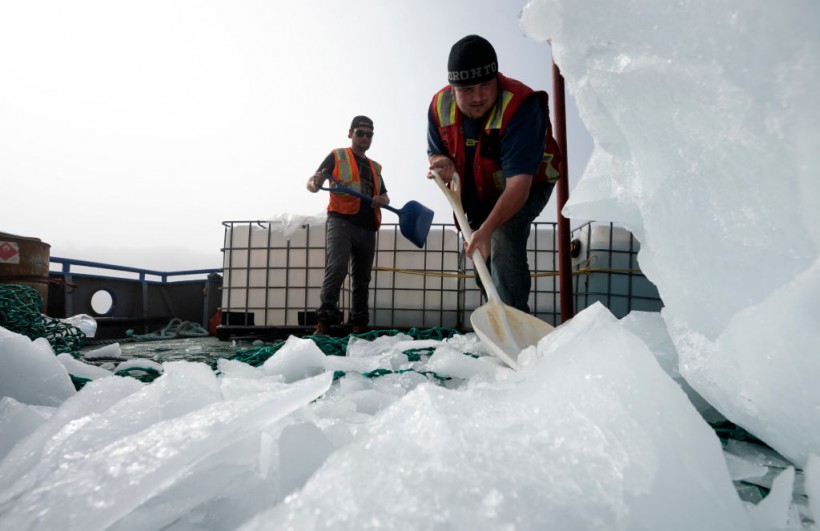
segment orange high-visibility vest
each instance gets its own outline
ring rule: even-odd
[[[361,193],[361,182],[360,173],[351,148],[340,148],[333,151],[335,160],[335,164],[332,174],[335,179],[348,188]],[[357,214],[361,207],[362,199],[353,195],[343,192],[335,192],[331,191],[330,198],[327,210],[349,215]],[[383,183],[381,173],[382,165],[368,158],[374,182],[374,197],[380,194]],[[381,209],[374,209],[376,221],[376,229],[380,228],[381,218]]]
[[[511,118],[524,100],[533,95],[544,99],[544,108],[548,110],[548,94],[543,91],[535,91],[518,81],[498,73],[499,94],[497,103],[490,112],[482,134],[477,144],[473,164],[473,174],[479,201],[486,205],[493,205],[505,188],[506,183],[501,168],[500,153],[496,153],[497,159],[482,155],[482,142],[494,141],[499,143]],[[462,129],[463,115],[457,106],[451,85],[447,85],[432,98],[432,109],[441,137],[450,157],[454,160],[456,169],[463,173],[466,166],[466,150],[464,134]],[[547,128],[542,163],[533,177],[533,183],[542,182],[554,182],[560,177],[558,166],[561,159],[559,148],[552,134],[551,124],[547,115]]]

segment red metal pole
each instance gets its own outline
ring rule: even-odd
[[[559,165],[560,177],[556,184],[557,194],[557,227],[560,305],[561,309],[561,321],[565,322],[573,317],[574,312],[570,247],[570,229],[569,220],[563,216],[561,212],[569,196],[568,185],[568,158],[566,132],[565,88],[563,77],[553,59],[552,63],[554,135],[562,154],[562,160]]]

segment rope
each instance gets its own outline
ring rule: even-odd
[[[384,266],[375,266],[371,269],[375,271],[394,272],[412,275],[446,278],[473,278],[475,275],[467,274],[439,271],[430,271],[419,269],[413,269],[395,268]]]
[[[598,261],[598,255],[590,255],[584,263],[580,265],[578,270],[574,271],[573,274],[588,274],[597,272],[620,273],[644,274],[640,269],[622,268],[592,268],[591,265]],[[559,273],[549,273],[549,275],[556,275]]]
[[[193,323],[188,321],[184,321],[178,325],[176,329],[176,333],[178,337],[205,337],[209,336],[209,332],[197,323]]]
[[[157,331],[146,334],[138,335],[133,333],[133,330],[126,331],[126,340],[135,342],[161,340],[167,340],[180,338],[201,337],[205,337],[209,336],[209,332],[200,325],[196,323],[185,321],[179,318],[173,318],[165,327]]]
[[[466,279],[475,278],[475,274],[459,273],[440,271],[431,271],[420,269],[414,269],[396,268],[384,266],[374,266],[373,271],[392,272],[403,274],[423,276],[438,278],[461,278]],[[572,275],[588,275],[594,273],[610,273],[643,274],[640,269],[622,268],[595,268],[589,267],[599,258],[595,255],[590,255],[584,263],[576,270],[572,271]],[[553,277],[557,277],[560,273],[557,271],[549,271],[545,272],[535,272],[530,274],[530,278]]]
[[[86,345],[104,345],[118,343],[127,343],[162,340],[169,340],[183,338],[208,337],[210,334],[207,330],[197,323],[193,323],[189,321],[184,321],[179,318],[173,318],[166,326],[159,330],[145,334],[137,335],[132,329],[126,330],[126,338],[116,339],[90,339],[86,341]]]

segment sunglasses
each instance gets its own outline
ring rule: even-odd
[[[365,136],[368,138],[372,138],[374,133],[372,132],[368,132],[360,130],[355,130],[355,135],[360,138],[365,137]]]

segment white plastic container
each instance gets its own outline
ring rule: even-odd
[[[581,244],[580,254],[573,261],[574,268],[588,269],[589,272],[577,275],[573,282],[576,304],[576,312],[598,301],[607,306],[616,317],[623,317],[633,310],[644,311],[659,311],[663,305],[656,288],[640,271],[637,258],[640,247],[638,240],[625,228],[607,223],[592,223],[583,226],[573,234],[573,239],[579,240]]]
[[[311,225],[294,230],[290,228],[286,234],[283,226],[274,222],[236,223],[226,229],[223,263],[223,312],[231,313],[244,324],[258,326],[296,326],[301,324],[299,316],[314,311],[319,304],[319,294],[324,276],[325,252],[325,225]],[[400,234],[395,225],[386,225],[377,235],[377,251],[370,285],[371,327],[455,327],[458,320],[459,297],[465,280],[458,277],[460,241],[455,229],[432,226],[424,249],[419,249]],[[350,280],[348,276],[342,288],[340,307],[344,312],[349,308]]]
[[[269,221],[226,223],[222,307],[227,324],[279,327],[305,325],[319,304],[319,295],[324,276],[325,254],[325,223],[298,225]],[[377,235],[377,251],[370,286],[370,325],[375,328],[469,328],[471,312],[483,303],[474,275],[472,264],[463,254],[463,241],[452,225],[436,225],[431,228],[425,247],[420,250],[400,234],[396,224],[385,224]],[[581,253],[573,262],[574,267],[588,263],[595,271],[574,276],[575,312],[597,301],[602,301],[619,318],[632,310],[658,310],[662,305],[655,288],[637,269],[638,243],[626,229],[606,223],[585,225],[571,236],[581,241]],[[558,324],[560,313],[557,243],[554,224],[535,224],[528,241],[528,264],[533,277],[529,302],[530,309],[536,316],[552,324]],[[348,276],[342,288],[339,307],[346,315],[350,302],[350,280]]]

